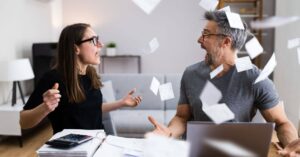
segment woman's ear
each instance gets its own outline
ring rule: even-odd
[[[78,45],[75,44],[74,47],[76,56],[77,55],[81,54],[80,53],[80,50],[78,46]]]

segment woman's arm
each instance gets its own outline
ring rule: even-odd
[[[50,89],[44,93],[43,94],[43,103],[42,103],[36,107],[30,110],[25,110],[20,113],[20,124],[22,129],[26,129],[34,127],[36,125],[45,117],[51,112],[55,110],[56,106],[57,107],[60,100],[61,95],[59,94],[58,85],[59,87],[58,83],[55,83],[52,89]]]
[[[119,108],[127,106],[128,107],[134,107],[138,105],[141,101],[142,100],[141,96],[133,96],[133,95],[135,91],[135,89],[134,89],[130,91],[129,92],[129,93],[121,99],[115,102],[107,103],[103,103],[102,106],[102,112],[107,112],[118,109]]]

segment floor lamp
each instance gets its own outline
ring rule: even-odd
[[[25,104],[25,102],[23,92],[21,88],[20,81],[28,80],[34,78],[34,76],[32,68],[28,58],[24,58],[26,59],[19,59],[10,61],[6,61],[0,62],[0,72],[1,76],[0,77],[0,81],[7,82],[13,82],[12,95],[12,105],[13,107],[16,103],[17,97],[16,93],[17,91],[17,85],[19,90],[23,104]]]

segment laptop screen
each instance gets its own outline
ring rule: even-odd
[[[271,140],[274,124],[272,123],[223,123],[218,125],[211,122],[206,122],[192,121],[187,123],[187,141],[191,144],[190,153],[190,157],[223,156],[260,156],[264,157],[267,156]]]

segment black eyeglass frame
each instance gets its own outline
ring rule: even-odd
[[[212,35],[219,36],[227,37],[229,35],[215,33],[204,33],[202,32],[201,36],[204,40],[205,37],[214,36]]]
[[[93,36],[93,37],[86,39],[75,43],[78,45],[79,45],[85,42],[92,41],[92,42],[94,45],[95,47],[99,42],[100,44],[99,37],[100,36]]]

